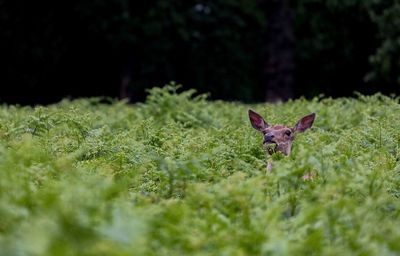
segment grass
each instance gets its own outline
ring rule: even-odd
[[[176,92],[176,86],[151,89],[146,103],[133,105],[111,100],[107,105],[96,99],[68,100],[46,107],[1,106],[0,114],[0,255],[350,255],[396,255],[400,253],[400,136],[399,99],[376,95],[367,97],[361,95],[357,98],[297,100],[275,105],[264,104],[250,105],[217,101],[209,102],[204,95],[194,97],[194,91]],[[295,124],[298,119],[308,113],[317,112],[314,127],[296,138],[291,156],[274,161],[274,170],[270,175],[266,171],[266,158],[261,146],[262,138],[250,125],[247,115],[249,107],[263,115],[269,123]],[[304,181],[300,178],[311,171],[317,178],[313,181]]]

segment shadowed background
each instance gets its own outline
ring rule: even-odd
[[[107,96],[115,98],[129,98],[131,102],[144,100],[147,88],[163,85],[171,81],[182,83],[185,88],[195,88],[200,92],[211,92],[211,99],[238,100],[246,102],[276,101],[303,96],[310,97],[322,94],[333,97],[352,96],[354,91],[369,94],[380,92],[387,94],[400,92],[400,4],[396,1],[362,0],[300,0],[296,1],[282,0],[216,0],[210,1],[176,0],[131,1],[125,0],[97,0],[58,2],[13,0],[0,0],[0,53],[2,66],[0,70],[0,102],[12,104],[49,104],[67,98],[98,96]]]

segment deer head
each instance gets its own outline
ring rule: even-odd
[[[250,109],[248,113],[249,115],[250,121],[253,127],[254,128],[263,134],[263,144],[267,151],[270,155],[278,151],[288,156],[291,152],[291,147],[297,133],[303,132],[312,126],[315,118],[315,113],[310,114],[300,119],[293,128],[283,125],[274,125],[270,126],[260,115]]]

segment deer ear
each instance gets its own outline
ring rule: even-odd
[[[315,119],[316,115],[317,114],[313,113],[306,116],[305,116],[298,121],[294,128],[294,131],[297,132],[303,132],[312,126]]]
[[[252,124],[253,128],[254,128],[259,131],[263,131],[262,130],[268,127],[268,125],[260,115],[255,112],[251,110],[248,111],[248,112],[251,124]]]

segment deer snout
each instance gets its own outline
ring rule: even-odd
[[[275,136],[272,134],[266,134],[264,137],[264,143],[275,143],[275,141],[273,140]]]

